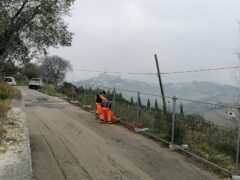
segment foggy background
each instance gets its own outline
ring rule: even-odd
[[[73,40],[72,47],[55,49],[50,49],[50,55],[58,55],[70,61],[73,66],[74,71],[68,74],[67,79],[73,81],[87,79],[98,74],[96,73],[83,72],[76,69],[85,69],[103,71],[142,72],[149,72],[156,73],[154,54],[157,54],[159,59],[161,72],[167,72],[211,68],[226,67],[240,65],[240,61],[234,53],[239,52],[239,44],[240,40],[238,19],[240,19],[240,0],[234,0],[170,0],[123,0],[119,1],[109,0],[76,0],[71,16],[66,18],[70,30],[75,33]],[[164,82],[209,81],[227,84],[237,85],[234,70],[223,70],[199,73],[193,73],[170,75],[163,75]],[[155,76],[146,76],[121,74],[121,77],[131,79],[152,82],[159,82]]]

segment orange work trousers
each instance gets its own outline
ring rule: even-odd
[[[117,118],[116,117],[112,111],[112,110],[108,108],[102,107],[103,122],[104,121],[106,123],[110,122],[115,123],[117,122]]]
[[[102,108],[100,103],[96,103],[96,112],[97,114],[101,114],[102,112]]]
[[[103,114],[102,107],[100,103],[96,103],[96,113],[97,113],[99,118],[102,119],[103,119]]]

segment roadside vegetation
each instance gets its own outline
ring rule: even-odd
[[[14,96],[15,91],[13,87],[10,86],[3,82],[0,82],[0,145],[2,144],[2,140],[5,132],[6,132],[3,126],[4,120],[4,119],[9,108],[11,103],[11,101]]]
[[[235,128],[228,129],[214,125],[208,122],[201,116],[197,114],[184,114],[182,105],[180,105],[179,110],[180,113],[176,113],[175,130],[175,134],[174,143],[178,145],[184,144],[188,144],[188,150],[193,153],[234,173],[236,152],[237,129]],[[149,132],[167,141],[171,141],[172,113],[168,111],[165,116],[159,107],[156,100],[154,108],[150,106],[149,101],[146,106],[140,103],[139,112],[139,117],[138,122],[136,117],[137,107],[137,102],[133,102],[133,98],[126,99],[120,91],[115,94],[115,106],[113,108],[117,116],[122,118],[125,121],[140,128],[145,127],[149,128]],[[46,93],[57,96],[65,96],[69,102],[74,101],[74,103],[86,110],[95,112],[95,99],[100,89],[85,88],[81,86],[77,87],[70,83],[65,82],[61,87],[51,86],[46,87],[42,90]],[[105,92],[107,97],[113,99],[113,92],[109,90]]]
[[[52,96],[56,96],[61,97],[63,95],[61,91],[58,89],[56,85],[48,84],[50,85],[46,85],[42,87],[44,88],[39,89],[39,91],[47,94]]]
[[[65,76],[65,72],[59,71],[52,76],[52,71],[49,71],[47,62],[52,62],[51,67],[55,66],[70,67],[70,63],[57,56],[51,57],[47,56],[49,47],[59,48],[57,47],[70,47],[72,41],[73,33],[68,30],[68,25],[64,22],[64,17],[69,16],[74,0],[57,0],[59,1],[52,0],[44,1],[34,0],[28,1],[30,0],[10,1],[5,0],[0,2],[0,22],[1,20],[0,29],[0,79],[7,76],[11,76],[15,78],[17,85],[28,85],[29,80],[32,78],[43,78],[48,73],[47,81],[52,81],[52,79],[62,80]],[[41,59],[41,63],[30,63],[34,59]],[[53,70],[61,70],[59,68]],[[55,61],[50,60],[55,58]],[[46,24],[48,25],[46,29]]]
[[[67,71],[71,70],[70,62],[57,56],[47,56],[49,47],[59,48],[57,47],[70,47],[72,41],[73,33],[68,30],[68,25],[64,22],[64,17],[68,16],[74,3],[74,0],[50,0],[46,1],[32,0],[9,1],[5,0],[0,2],[0,22],[1,20],[0,29],[0,80],[7,76],[14,77],[18,86],[28,86],[29,82],[32,78],[42,78],[45,84],[56,84],[63,80]],[[0,81],[0,124],[10,105],[14,93],[14,88],[9,86]],[[52,92],[54,88],[50,86],[47,91]],[[32,63],[33,58],[41,61]],[[3,131],[1,125],[0,130],[0,136]],[[46,29],[46,24],[48,25]]]

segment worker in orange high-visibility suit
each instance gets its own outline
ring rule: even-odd
[[[100,97],[102,101],[101,105],[102,107],[102,111],[103,121],[106,123],[115,123],[117,122],[117,118],[116,117],[110,108],[111,108],[111,100],[108,100],[105,96],[105,92],[103,91],[101,95],[100,96]]]
[[[99,118],[103,120],[102,109],[101,102],[102,104],[103,94],[105,94],[105,92],[103,91],[101,92],[97,95],[96,102],[96,114]]]

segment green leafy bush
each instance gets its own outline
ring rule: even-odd
[[[47,85],[43,86],[43,87],[40,91],[48,94],[54,96],[60,96],[60,92],[59,91],[56,87],[55,85]]]
[[[14,75],[14,77],[18,86],[24,86],[28,85],[29,81],[27,77],[25,75],[17,74],[18,75]]]
[[[10,86],[5,83],[1,82],[3,83],[0,82],[0,100],[11,99],[12,99],[14,95],[14,91],[15,92],[13,87]]]
[[[0,118],[4,117],[5,113],[9,107],[11,102],[12,97],[13,99],[14,93],[15,91],[13,87],[10,86],[3,82],[0,82]]]

